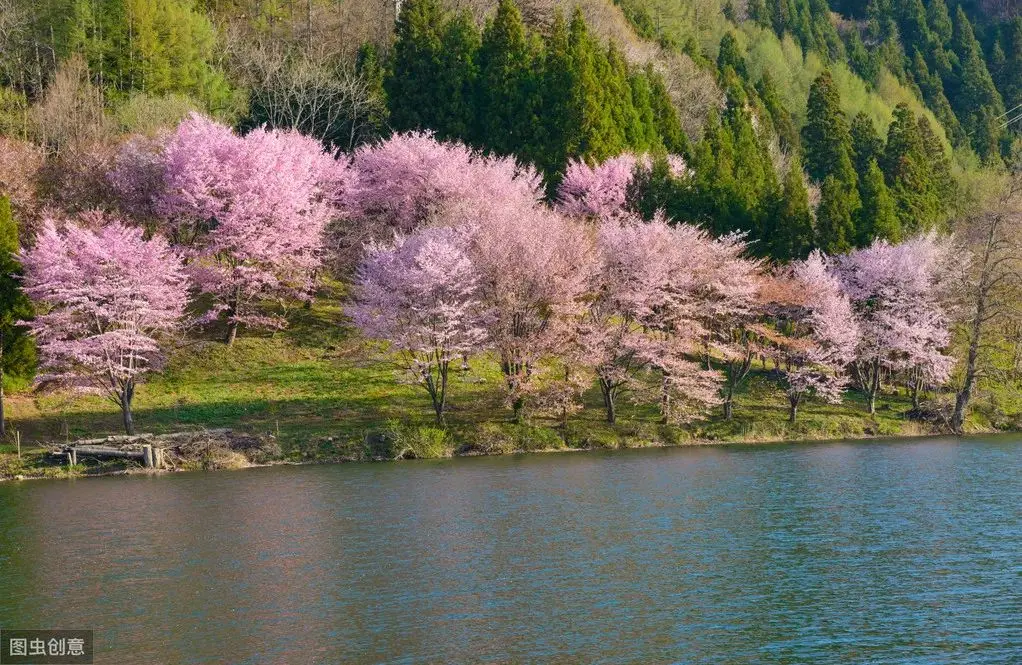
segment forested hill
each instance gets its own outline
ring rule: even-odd
[[[538,165],[553,187],[571,158],[597,162],[623,152],[682,155],[692,176],[681,180],[662,167],[632,192],[634,206],[647,213],[662,207],[674,218],[698,222],[718,233],[748,231],[760,252],[782,260],[806,255],[813,247],[837,253],[881,236],[895,240],[919,230],[944,227],[966,197],[961,189],[979,170],[1002,167],[1022,129],[1022,19],[1012,3],[989,0],[711,0],[502,0],[371,2],[367,0],[2,0],[0,9],[0,133],[9,137],[0,164],[0,185],[28,224],[47,206],[76,210],[110,206],[103,177],[117,145],[133,135],[162,132],[196,109],[246,130],[261,125],[299,129],[341,152],[395,131],[419,129]]]

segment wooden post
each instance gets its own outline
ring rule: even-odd
[[[145,468],[154,468],[153,448],[150,444],[143,445],[143,460]]]
[[[160,469],[164,468],[164,450],[161,448],[154,448],[155,468]]]
[[[15,430],[15,438],[17,449],[17,454],[20,461],[21,458],[21,438],[19,430]]]
[[[73,465],[72,456],[73,455],[70,452],[66,453],[66,458],[67,464],[69,467]]]
[[[77,465],[77,451],[75,448],[71,448],[71,451],[70,451],[72,463],[73,465]]]

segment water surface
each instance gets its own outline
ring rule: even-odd
[[[0,626],[12,628],[83,628],[96,630],[97,663],[963,663],[1022,663],[1022,447],[1012,438],[656,450],[314,467],[0,484]]]

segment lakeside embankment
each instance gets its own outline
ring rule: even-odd
[[[202,430],[161,435],[143,434],[131,437],[117,436],[77,443],[97,444],[129,451],[148,445],[160,447],[165,455],[162,469],[145,468],[140,461],[125,459],[103,459],[82,455],[77,464],[69,465],[56,452],[65,446],[55,446],[22,450],[21,455],[0,453],[0,481],[92,477],[132,474],[160,474],[199,470],[216,471],[282,465],[300,465],[375,462],[523,454],[578,453],[617,449],[672,448],[734,445],[777,445],[781,444],[835,442],[852,440],[909,441],[941,436],[937,430],[896,436],[884,435],[865,435],[796,440],[786,439],[762,440],[758,439],[730,440],[691,439],[669,443],[662,440],[623,440],[619,446],[571,446],[567,444],[550,447],[530,446],[527,440],[501,449],[466,443],[451,450],[427,434],[410,435],[395,431],[383,431],[371,434],[361,446],[344,446],[345,454],[298,457],[284,453],[273,434],[255,435],[229,430]],[[317,448],[333,446],[335,441],[317,441]]]

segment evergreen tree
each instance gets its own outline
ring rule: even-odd
[[[459,26],[465,27],[463,18],[448,30],[448,22],[439,0],[408,0],[402,6],[397,23],[391,72],[385,82],[385,89],[390,104],[391,124],[396,131],[431,129],[441,138],[465,138],[464,128],[472,123],[472,114],[465,111],[474,107],[471,97],[466,98],[466,90],[473,78],[474,44]]]
[[[731,32],[727,32],[721,40],[717,62],[718,69],[722,71],[730,66],[742,79],[746,79],[748,75],[745,59],[742,54],[736,36]]]
[[[983,159],[989,161],[998,157],[1000,144],[1003,132],[993,120],[1005,112],[1002,99],[995,86],[985,62],[982,49],[974,34],[973,28],[963,9],[959,6],[956,13],[952,41],[952,49],[956,57],[952,69],[951,80],[945,82],[956,113],[966,134],[971,137],[972,146]]]
[[[931,73],[927,64],[921,53],[916,49],[913,61],[913,76],[927,105],[934,113],[956,144],[965,141],[966,137],[945,93],[940,76],[935,73]]]
[[[773,217],[774,228],[765,238],[771,257],[780,260],[797,260],[805,258],[813,247],[814,235],[813,222],[808,197],[808,190],[801,164],[796,157],[792,157],[783,185],[783,190],[776,213]]]
[[[950,42],[953,34],[953,25],[949,11],[945,0],[929,0],[927,10],[927,22],[930,32],[936,43],[945,46]]]
[[[537,165],[548,174],[556,174],[565,166],[570,155],[576,154],[580,143],[581,109],[576,102],[580,85],[569,39],[568,25],[558,11],[555,15],[547,45],[543,66],[542,109],[545,130],[543,135],[542,148],[536,158]]]
[[[481,47],[478,52],[479,73],[478,142],[503,155],[525,152],[521,148],[535,143],[533,134],[538,103],[538,89],[534,77],[539,56],[526,31],[519,9],[513,0],[500,0],[495,15],[483,31]]]
[[[940,212],[934,221],[938,221],[955,202],[958,192],[958,185],[953,173],[951,161],[942,142],[933,129],[932,125],[926,117],[920,117],[918,121],[919,134],[928,168],[929,184],[940,203]]]
[[[860,191],[862,206],[858,212],[858,246],[867,246],[875,239],[884,239],[893,243],[899,242],[902,236],[895,201],[884,180],[883,174],[875,158],[871,158],[867,168],[860,178]]]
[[[572,104],[577,105],[577,116],[580,122],[578,129],[577,154],[600,162],[625,150],[624,133],[614,123],[604,83],[610,73],[610,66],[606,54],[590,34],[580,9],[576,9],[569,27],[569,50],[573,76]]]
[[[851,140],[846,119],[842,111],[838,92],[829,71],[825,71],[812,84],[809,95],[806,124],[802,130],[801,136],[807,171],[814,182],[822,182],[829,176],[833,176],[848,186],[854,186],[855,174],[851,161]]]
[[[438,93],[443,94],[442,104],[434,110],[437,136],[443,139],[454,139],[471,140],[479,112],[477,98],[478,70],[475,62],[480,45],[480,36],[471,15],[467,10],[463,10],[444,25],[441,37],[442,45],[438,60],[438,78],[435,83]]]
[[[16,323],[31,318],[32,310],[30,302],[20,287],[21,267],[17,260],[19,248],[17,223],[13,220],[9,198],[0,195],[0,439],[7,435],[4,412],[4,393],[6,384],[12,380],[27,380],[31,378],[35,368],[35,347],[28,330]]]
[[[822,186],[821,201],[817,212],[816,235],[816,245],[823,252],[830,255],[843,254],[852,249],[857,238],[853,217],[852,205],[846,185],[832,175],[826,178]]]
[[[884,143],[879,135],[871,118],[864,112],[860,112],[853,120],[850,132],[851,136],[852,152],[854,167],[856,171],[860,176],[867,171],[871,160],[879,160],[883,154]]]
[[[942,216],[941,202],[931,180],[931,168],[916,118],[907,104],[900,104],[895,111],[895,118],[890,128],[882,164],[885,180],[896,202],[901,230],[907,234],[933,227]]]
[[[765,71],[756,87],[757,93],[771,119],[774,130],[778,138],[781,148],[787,152],[796,152],[799,147],[799,133],[790,112],[785,108],[778,91],[769,72]]]
[[[688,139],[682,128],[680,119],[668,92],[666,85],[662,77],[654,71],[651,63],[646,66],[646,76],[649,82],[651,97],[650,101],[657,133],[664,147],[669,153],[680,154],[689,157],[690,149]]]

